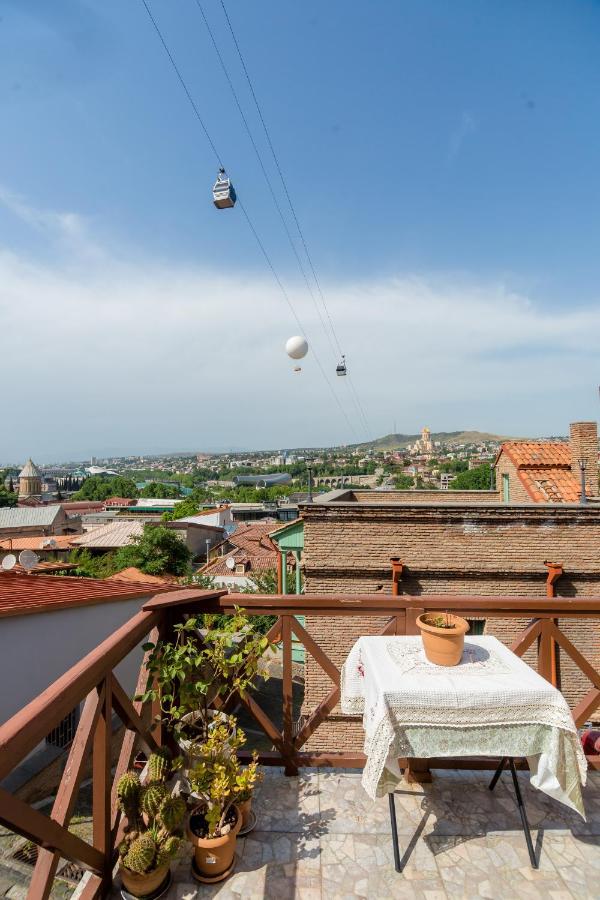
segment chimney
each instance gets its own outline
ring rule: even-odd
[[[570,437],[569,441],[572,459],[571,470],[576,479],[580,480],[580,471],[579,460],[583,458],[586,462],[585,474],[586,496],[598,497],[598,439],[597,422],[592,422],[579,422],[570,424]]]

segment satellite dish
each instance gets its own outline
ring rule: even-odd
[[[19,563],[23,568],[27,570],[31,570],[35,568],[39,562],[39,558],[36,553],[30,550],[23,550],[19,555]]]
[[[226,565],[228,569],[233,570],[235,567],[235,561],[233,557],[229,557],[226,561]]]
[[[286,353],[293,359],[301,359],[305,357],[308,351],[308,344],[305,338],[301,336],[293,336],[288,339],[285,346]]]
[[[3,570],[8,571],[12,569],[16,565],[17,561],[16,557],[13,553],[8,553],[2,560],[1,565]]]
[[[51,538],[44,540],[42,544],[42,548],[47,549],[51,549],[57,547],[57,543],[55,539],[54,538]]]

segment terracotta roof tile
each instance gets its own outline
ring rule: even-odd
[[[23,550],[44,551],[50,552],[54,550],[64,550],[73,547],[73,539],[80,536],[76,534],[71,534],[67,535],[53,535],[26,537],[16,537],[12,539],[3,538],[0,542],[0,551],[19,552]],[[55,546],[48,546],[48,541],[55,541]]]
[[[501,451],[505,451],[516,467],[529,466],[561,466],[570,468],[572,460],[570,447],[568,442],[536,441],[507,441],[502,444]]]
[[[573,503],[579,502],[580,496],[580,485],[578,480],[569,470],[558,467],[529,467],[518,470],[519,478],[530,495],[536,502]]]
[[[0,617],[26,615],[113,601],[142,598],[161,592],[176,589],[177,586],[124,583],[99,579],[53,576],[33,576],[9,573],[0,576]]]

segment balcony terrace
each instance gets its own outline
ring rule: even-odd
[[[174,880],[168,898],[221,897],[267,898],[437,897],[596,897],[600,867],[600,756],[588,756],[588,783],[583,793],[588,821],[529,786],[527,772],[519,776],[533,832],[539,870],[531,868],[513,794],[505,774],[493,795],[486,789],[498,759],[441,759],[402,762],[412,779],[425,779],[431,767],[432,783],[406,782],[395,793],[404,873],[395,873],[387,800],[371,801],[360,786],[360,770],[364,759],[358,751],[305,751],[305,744],[338,703],[340,672],[295,616],[374,616],[384,618],[384,634],[414,634],[416,617],[424,610],[448,607],[467,617],[513,616],[528,623],[512,648],[519,655],[535,652],[539,673],[556,685],[560,680],[557,648],[584,672],[591,686],[572,711],[578,726],[590,719],[600,704],[600,674],[559,629],[563,620],[582,619],[599,622],[600,599],[331,595],[282,596],[236,595],[215,591],[184,590],[154,598],[135,616],[0,728],[0,779],[5,778],[80,701],[85,704],[50,815],[0,787],[0,825],[40,846],[29,887],[10,885],[7,897],[37,899],[64,895],[64,885],[53,885],[60,859],[72,861],[87,871],[73,896],[88,899],[120,895],[113,874],[122,826],[112,785],[127,768],[137,747],[152,748],[163,739],[159,727],[153,729],[151,705],[132,701],[114,673],[118,664],[150,635],[168,635],[174,624],[190,612],[231,612],[235,604],[244,606],[250,615],[275,615],[270,638],[282,642],[280,668],[268,690],[281,689],[276,709],[260,689],[239,706],[266,736],[259,745],[267,775],[255,796],[256,830],[239,840],[236,870],[221,886],[198,886],[191,877],[189,848],[185,848],[173,867]],[[299,722],[292,648],[293,634],[331,679],[331,691]],[[89,754],[93,762],[90,834],[68,830]],[[111,756],[113,711],[124,726],[118,754]],[[146,683],[143,664],[138,685]]]

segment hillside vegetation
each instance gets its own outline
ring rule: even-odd
[[[502,441],[512,439],[508,437],[479,431],[458,431],[454,432],[444,432],[432,433],[431,437],[434,442],[439,441],[449,445],[456,444],[477,443],[485,441]],[[421,434],[389,434],[371,442],[355,445],[363,449],[390,450],[403,448],[419,439]]]

